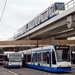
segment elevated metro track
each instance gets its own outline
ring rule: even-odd
[[[23,34],[22,34],[19,36],[13,39],[16,40],[20,40],[24,39],[29,40],[36,40],[37,38],[41,40],[42,39],[47,39],[54,40],[61,39],[59,40],[63,39],[67,39],[69,37],[75,36],[75,1],[74,0],[71,1],[74,1],[72,4],[74,6],[70,7],[68,2],[67,6],[68,8],[64,10],[66,11],[64,11],[58,15],[50,19],[49,19],[36,27],[28,31]]]

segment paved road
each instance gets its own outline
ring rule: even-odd
[[[0,69],[0,75],[75,75],[75,66],[73,64],[72,68],[72,72],[70,73],[52,73],[44,71],[37,70],[28,68],[15,68],[11,69],[5,68],[1,66]]]
[[[72,72],[70,73],[52,73],[44,71],[34,70],[36,69],[24,68],[19,69],[21,68],[9,69],[7,69],[14,72],[18,74],[19,75],[75,75],[75,67],[72,67]]]
[[[3,68],[0,66],[0,75],[15,75],[15,73],[9,71],[9,73],[7,69]]]

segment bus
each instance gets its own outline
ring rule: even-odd
[[[21,69],[22,65],[22,59],[23,55],[21,53],[15,52],[4,52],[4,58],[3,63],[4,67],[6,67],[10,68],[11,66],[11,68],[16,67],[20,67]]]

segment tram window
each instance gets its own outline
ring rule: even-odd
[[[49,52],[43,52],[43,59],[44,63],[50,64],[49,63]]]
[[[36,62],[37,62],[37,53],[33,54],[33,61]]]
[[[27,56],[27,62],[31,62],[31,55],[29,53]]]
[[[56,64],[56,60],[54,51],[52,51],[52,64]]]
[[[43,61],[46,61],[47,60],[47,56],[46,53],[43,53]]]
[[[70,61],[70,54],[68,50],[63,50],[62,59],[65,61]]]
[[[41,61],[41,53],[38,53],[37,56],[37,61]]]
[[[49,52],[46,52],[47,56],[47,64],[49,64]]]

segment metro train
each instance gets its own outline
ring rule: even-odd
[[[20,54],[21,52],[24,56],[24,58],[23,62],[24,62],[23,66],[24,66],[36,69],[48,71],[53,72],[71,72],[71,57],[70,59],[71,55],[70,57],[71,53],[70,46],[69,45],[65,45],[57,44],[58,45],[53,45],[40,47],[36,48],[29,49],[27,50],[19,51]]]
[[[18,30],[17,31],[15,35],[14,34],[14,39],[24,34],[34,28],[38,26],[44,22],[56,16],[61,13],[61,12],[65,10],[65,6],[64,2],[55,2],[55,3],[48,7],[48,8],[38,15],[32,20],[28,23],[22,27]]]
[[[4,58],[3,63],[4,67],[11,68],[18,67],[22,67],[22,61],[23,55],[21,53],[15,52],[4,52]]]

